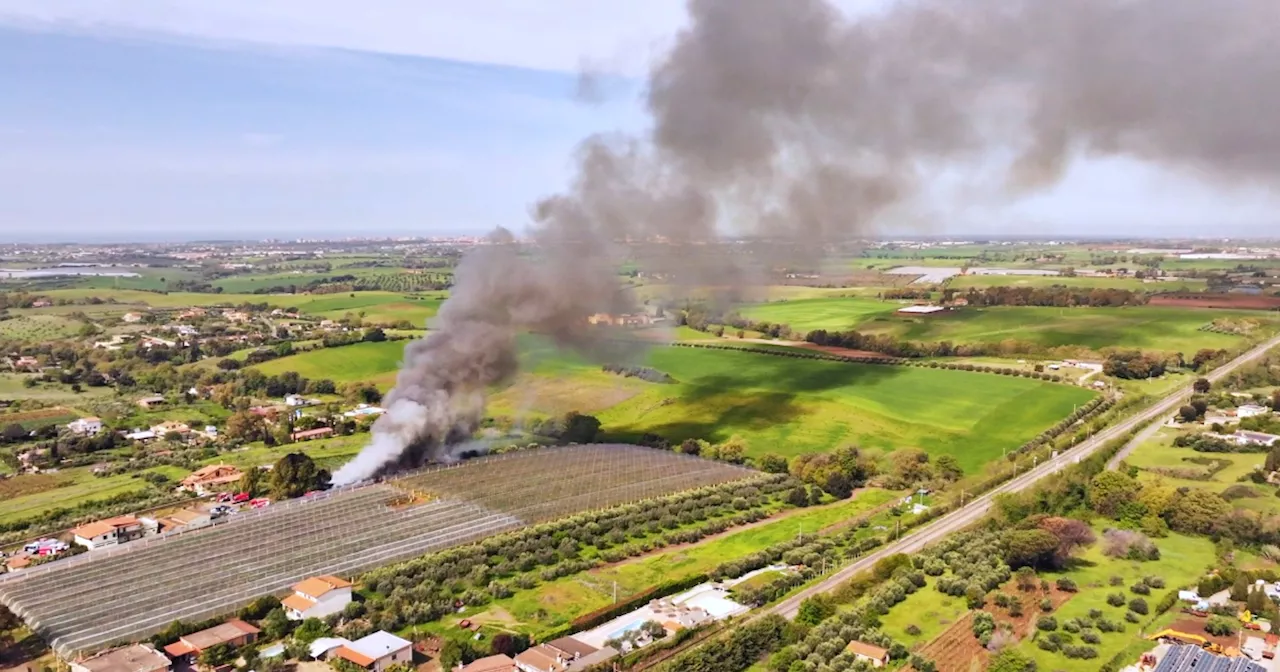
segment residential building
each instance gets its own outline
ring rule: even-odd
[[[184,435],[188,434],[192,431],[187,424],[175,421],[165,421],[157,425],[151,427],[150,431],[161,437],[171,432],[175,432]]]
[[[518,669],[522,672],[564,672],[567,668],[567,662],[562,654],[544,644],[528,649],[516,656],[514,660]]]
[[[612,659],[620,654],[618,650],[607,646],[590,654],[581,657],[572,662],[573,669],[586,669]]]
[[[880,667],[886,665],[889,661],[888,651],[883,648],[856,640],[852,640],[845,649],[854,655],[856,660],[864,660],[870,662],[873,667]]]
[[[226,464],[217,464],[203,467],[183,479],[180,484],[180,489],[189,490],[200,496],[224,489],[240,480],[242,473],[240,469],[234,466]]]
[[[555,651],[567,662],[572,662],[595,653],[598,649],[597,648],[571,637],[566,636],[544,643],[547,647]]]
[[[308,652],[311,658],[317,660],[321,660],[326,659],[332,651],[342,646],[349,645],[351,642],[345,638],[339,637],[320,637],[315,640],[309,645]]]
[[[948,307],[932,305],[912,305],[897,310],[897,314],[912,315],[933,315],[948,311]]]
[[[137,401],[137,404],[141,407],[149,410],[153,408],[165,405],[167,402],[163,396],[157,395],[145,397]]]
[[[394,665],[412,665],[413,659],[412,643],[388,632],[379,631],[333,650],[330,655],[344,659],[372,672],[381,672]]]
[[[128,440],[145,442],[157,438],[157,435],[152,430],[136,430],[136,431],[125,434],[124,438]]]
[[[96,435],[103,427],[101,419],[97,417],[90,416],[73,421],[67,425],[68,430],[76,434],[89,436]]]
[[[148,519],[143,520],[145,527],[152,528],[156,533],[166,532],[187,527],[199,527],[211,523],[211,517],[209,513],[188,509],[181,509],[161,518],[152,520]]]
[[[75,542],[91,550],[99,548],[128,542],[141,537],[146,533],[142,521],[131,515],[125,515],[94,522],[73,529],[72,532]]]
[[[144,335],[141,340],[143,346],[147,349],[160,346],[173,348],[178,344],[174,341],[168,340],[148,335]]]
[[[165,652],[176,661],[181,659],[192,660],[205,650],[221,644],[236,648],[256,641],[259,629],[237,618],[210,628],[180,637],[177,641],[164,647]]]
[[[607,313],[598,313],[591,315],[588,319],[588,323],[594,325],[634,327],[646,326],[650,324],[655,320],[648,313],[611,315]]]
[[[293,586],[294,593],[281,601],[289,620],[301,620],[314,617],[321,618],[340,612],[352,601],[351,594],[352,583],[337,577],[326,575],[307,579]]]
[[[284,396],[285,403],[287,406],[294,407],[309,405],[309,401],[301,395],[293,394]]]
[[[223,317],[232,322],[241,323],[249,321],[252,318],[250,314],[240,311],[223,311]]]
[[[1266,672],[1267,668],[1244,657],[1229,657],[1216,655],[1196,645],[1172,645],[1156,665],[1154,672],[1215,672]]]
[[[504,654],[500,654],[478,659],[460,668],[459,672],[515,672],[517,668],[514,660],[510,657]]]
[[[1260,432],[1245,430],[1237,430],[1235,436],[1240,437],[1241,442],[1245,444],[1254,444],[1266,446],[1273,446],[1280,438],[1280,436]]]
[[[334,432],[333,428],[329,427],[321,427],[314,429],[292,433],[290,437],[292,441],[307,441],[331,436]]]
[[[127,323],[136,323],[140,322],[145,318],[142,314],[134,312],[130,312],[123,315],[121,319]]]
[[[1245,418],[1268,414],[1270,411],[1267,407],[1255,404],[1247,404],[1236,407],[1236,414],[1238,418]]]
[[[83,660],[70,662],[70,672],[166,672],[171,669],[171,663],[168,657],[146,644],[134,644],[104,652]]]

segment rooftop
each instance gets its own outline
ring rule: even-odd
[[[93,522],[73,529],[72,533],[77,536],[87,539],[107,534],[120,527],[128,527],[140,524],[139,520],[133,516],[126,515]]]
[[[224,623],[181,637],[180,641],[187,644],[195,650],[202,651],[217,645],[231,642],[246,635],[257,634],[259,629],[239,619],[231,619]],[[167,652],[170,647],[166,647]]]
[[[412,646],[411,642],[385,631],[377,631],[353,642],[345,647],[357,653],[375,660]]]
[[[1226,657],[1213,654],[1195,645],[1176,645],[1171,647],[1155,668],[1155,672],[1236,672],[1266,672],[1266,668],[1244,657]]]
[[[515,669],[515,661],[510,657],[504,654],[499,654],[478,659],[467,665],[461,668],[461,672],[508,672]]]
[[[947,310],[947,308],[942,306],[920,305],[914,305],[901,308],[897,312],[901,313],[918,314],[928,314],[935,313]]]
[[[855,654],[878,660],[882,660],[888,655],[888,651],[884,648],[856,640],[849,642],[846,650]]]
[[[93,672],[153,672],[157,670],[167,669],[171,666],[169,659],[152,647],[142,644],[135,644],[105,652],[79,662],[77,665]]]
[[[331,591],[335,589],[352,587],[352,583],[337,577],[329,575],[308,578],[292,587],[295,591],[314,598],[319,598]]]

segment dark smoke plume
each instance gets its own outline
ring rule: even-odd
[[[639,256],[646,270],[673,274],[679,284],[739,288],[764,268],[793,259],[815,260],[830,243],[868,234],[912,204],[930,175],[939,170],[989,165],[993,157],[1013,157],[991,179],[1014,194],[1053,185],[1076,157],[1121,154],[1222,184],[1280,185],[1280,3],[1270,0],[905,0],[872,17],[852,22],[823,0],[689,0],[690,26],[679,34],[671,53],[651,71],[647,99],[654,126],[641,137],[597,136],[584,141],[572,188],[535,205],[532,257],[507,244],[482,248],[464,260],[432,334],[406,348],[405,363],[368,448],[334,477],[339,484],[448,455],[447,445],[473,433],[482,414],[485,389],[511,379],[517,369],[516,334],[531,330],[548,334],[564,347],[591,350],[604,342],[584,321],[594,312],[622,310],[615,269],[623,255]],[[708,245],[728,231],[760,241],[729,254]]]

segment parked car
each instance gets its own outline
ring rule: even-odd
[[[244,492],[235,494],[232,501],[238,504],[247,502],[252,499],[250,493]]]
[[[234,496],[233,493],[227,492],[223,492],[218,494],[215,501],[219,503],[224,503],[231,502]]]
[[[254,499],[249,502],[249,506],[254,509],[259,509],[264,508],[270,505],[271,501],[267,498],[257,498],[259,499]]]

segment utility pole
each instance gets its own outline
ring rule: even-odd
[[[613,601],[616,605],[617,601],[617,581],[613,581]]]

